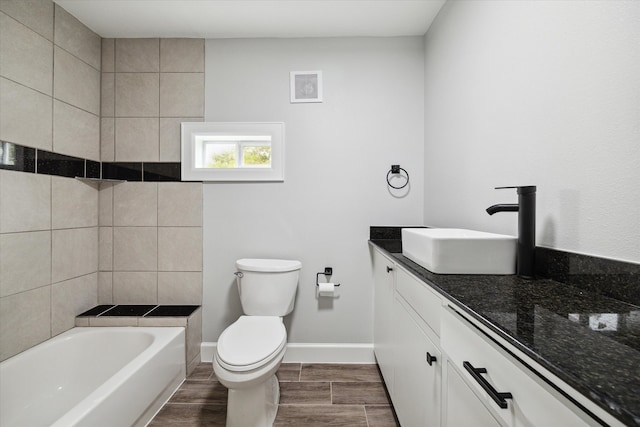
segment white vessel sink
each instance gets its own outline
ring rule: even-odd
[[[402,253],[406,257],[432,272],[442,274],[515,274],[516,266],[516,252],[517,238],[512,236],[463,229],[443,228],[402,228]]]

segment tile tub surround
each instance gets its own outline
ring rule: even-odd
[[[312,364],[286,363],[281,365],[277,375],[280,385],[280,404],[274,426],[286,426],[297,427],[307,425],[325,425],[349,427],[399,427],[376,365],[342,364]],[[198,365],[185,382],[150,423],[150,427],[167,427],[177,425],[206,426],[224,426],[226,419],[227,389],[216,380],[210,363],[203,363]]]
[[[67,176],[92,176],[100,156],[100,37],[50,0],[30,1],[0,1],[0,139],[2,147],[16,154],[12,162],[0,161],[0,209],[0,361],[8,358],[73,327],[76,315],[97,303],[97,215],[98,211],[97,186],[62,177]],[[11,148],[5,142],[14,144]]]
[[[68,178],[0,169],[0,361],[13,356],[74,326],[74,319],[77,314],[97,304],[98,274],[98,185]]]
[[[169,327],[176,326],[185,327],[186,347],[185,361],[187,374],[191,373],[200,362],[200,349],[202,330],[202,311],[200,305],[123,305],[103,304],[94,307],[78,315],[75,321],[75,326],[83,327],[92,326],[100,327],[121,326]]]
[[[113,201],[101,195],[113,191],[114,184],[99,184],[58,177],[103,178],[144,182],[152,186],[173,184],[180,179],[180,121],[203,121],[204,47],[203,39],[157,39],[150,41],[102,39],[51,0],[26,1],[4,0],[0,3],[0,139],[3,150],[11,142],[15,158],[0,165],[0,326],[0,360],[12,356],[73,326],[77,314],[98,303],[135,302],[137,297],[155,304],[202,304],[202,271],[184,271],[184,265],[167,265],[165,271],[113,271],[113,260],[118,248],[113,246]],[[176,227],[189,226],[201,228],[190,215],[165,207],[149,212],[148,216],[170,218],[161,225]],[[134,99],[127,98],[127,73],[133,80],[158,81],[138,110]],[[188,202],[174,193],[201,194],[201,185],[194,191],[191,183],[162,195],[164,206],[172,205],[171,198]],[[195,194],[192,206],[181,204],[182,211],[188,208],[201,214],[203,201]],[[63,251],[65,245],[82,257],[75,261]],[[138,133],[145,136],[143,145],[131,145]],[[185,252],[196,258],[200,241]],[[29,269],[26,258],[42,268]],[[132,284],[133,277],[142,279],[142,285]],[[150,157],[136,157],[140,152],[150,153]],[[145,73],[155,74],[149,80]],[[116,88],[123,97],[118,100]],[[95,193],[101,194],[96,204]],[[116,116],[116,101],[120,109]]]
[[[101,109],[101,160],[109,162],[151,162],[174,163],[180,162],[180,121],[204,121],[204,39],[148,39],[102,39]],[[143,179],[151,181],[157,176],[173,175],[177,169],[174,164],[172,171],[168,165],[159,171],[148,169],[149,176]]]
[[[162,182],[126,182],[114,185],[102,184],[100,191],[100,258],[99,269],[101,277],[99,299],[99,304],[142,304],[201,305],[202,299],[202,183]]]
[[[447,298],[459,304],[466,313],[479,321],[551,372],[625,424],[640,425],[640,397],[637,392],[640,388],[640,307],[574,286],[549,279],[525,280],[512,276],[441,275],[432,273],[414,263],[395,251],[398,242],[383,239],[370,242],[385,251],[400,264]],[[606,328],[607,322],[613,326]]]

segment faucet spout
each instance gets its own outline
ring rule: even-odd
[[[518,228],[517,261],[516,272],[519,277],[527,279],[533,279],[535,275],[535,234],[536,186],[519,186],[517,187],[496,187],[496,189],[513,188],[517,189],[518,199],[518,204],[499,204],[493,205],[486,209],[488,214],[492,215],[498,212],[518,212]]]
[[[519,210],[519,205],[517,204],[498,204],[490,206],[486,210],[486,212],[490,215],[492,215],[499,212],[518,212]]]

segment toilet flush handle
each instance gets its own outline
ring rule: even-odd
[[[241,278],[245,275],[241,272],[235,272],[234,275],[239,278]]]

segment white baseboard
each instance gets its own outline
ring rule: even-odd
[[[375,359],[373,349],[373,344],[341,343],[288,343],[283,362],[288,363],[375,363]],[[217,343],[213,342],[203,342],[201,345],[201,362],[212,362]]]
[[[212,362],[215,351],[215,350],[217,343],[215,342],[202,342],[201,345],[201,362]]]

